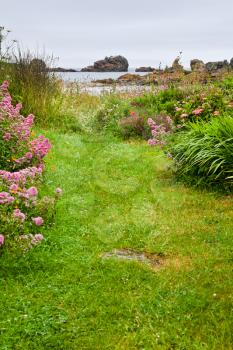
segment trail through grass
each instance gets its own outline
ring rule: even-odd
[[[51,131],[46,133],[53,143],[53,150],[47,160],[47,173],[44,188],[45,193],[52,187],[59,186],[63,188],[63,196],[58,205],[56,220],[56,225],[46,232],[47,241],[20,259],[5,256],[1,257],[0,349],[141,349],[209,349],[232,350],[232,255],[233,217],[232,198],[196,191],[174,183],[167,170],[169,163],[162,153],[142,143],[123,143],[111,138],[88,138],[83,136],[59,134]],[[158,254],[165,262],[157,270],[139,261],[128,261],[114,257],[106,259],[100,257],[105,253],[125,248],[148,254]]]

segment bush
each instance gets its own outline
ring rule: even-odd
[[[104,131],[111,132],[116,135],[119,135],[120,133],[118,122],[122,119],[128,116],[130,112],[130,105],[128,101],[121,98],[118,95],[112,94],[103,96],[103,100],[95,116],[95,121],[94,121],[97,131]]]
[[[25,251],[38,244],[43,238],[42,231],[42,227],[51,222],[54,210],[55,203],[55,199],[47,197],[41,198],[37,187],[42,179],[42,174],[44,167],[43,160],[51,146],[48,139],[41,135],[34,139],[31,130],[33,123],[33,115],[24,118],[20,113],[21,104],[17,104],[15,108],[11,102],[11,97],[8,91],[8,83],[4,82],[0,87],[0,220],[1,224],[0,235],[0,247],[5,247],[9,250],[13,249]],[[60,194],[61,190],[57,188],[56,193],[56,197]]]
[[[129,116],[125,117],[127,118],[122,118],[118,123],[119,128],[122,135],[125,138],[133,137],[138,136],[142,137],[144,139],[148,139],[150,134],[150,129],[147,123],[147,117],[143,115],[141,116],[137,113],[133,111],[130,111]]]
[[[203,122],[195,123],[191,123],[188,131],[181,132],[175,145],[171,149],[170,151],[175,161],[175,168],[177,176],[197,185],[212,186],[217,185],[223,187],[228,187],[232,188],[233,182],[233,117],[223,116],[218,118],[217,118],[208,123]]]

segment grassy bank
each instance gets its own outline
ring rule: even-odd
[[[148,147],[143,141],[125,142],[117,140],[110,135],[102,137],[92,136],[68,135],[48,130],[46,134],[53,143],[53,149],[47,160],[47,171],[43,191],[49,193],[51,185],[62,187],[64,194],[57,207],[56,224],[46,232],[47,241],[18,260],[14,260],[5,253],[1,258],[0,349],[184,349],[195,349],[232,350],[232,316],[230,312],[232,305],[232,238],[233,226],[231,197],[222,197],[213,193],[194,190],[174,182],[167,168],[170,164],[161,151]],[[102,254],[117,249],[127,248],[158,255],[162,259],[155,269],[146,263],[115,258],[103,259]]]

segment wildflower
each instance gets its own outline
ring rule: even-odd
[[[213,115],[214,113],[214,116],[219,116],[220,114],[220,112],[218,111],[214,111]]]
[[[36,187],[32,186],[34,187],[30,187],[27,191],[28,196],[29,194],[29,197],[36,197],[38,195],[38,191]]]
[[[17,193],[18,189],[19,191],[19,186],[17,184],[13,183],[9,188],[10,192],[15,193]]]
[[[3,138],[5,141],[9,141],[12,137],[11,134],[7,132],[7,134],[6,132],[3,136]]]
[[[195,111],[194,109],[192,113],[195,115],[199,115],[203,112],[203,108],[196,108]]]
[[[178,112],[182,111],[182,108],[178,107],[175,107],[176,112]]]
[[[33,158],[33,156],[32,152],[27,152],[24,157],[28,159],[29,160]]]
[[[42,218],[43,217],[35,217],[37,218],[32,218],[33,223],[37,226],[39,226],[43,225],[44,221]]]
[[[34,238],[35,238],[36,241],[42,241],[44,238],[42,234],[35,234]]]
[[[59,196],[62,194],[62,189],[58,187],[57,189],[56,187],[55,193],[58,197]]]
[[[5,238],[4,235],[0,234],[0,245],[1,247],[4,243]]]
[[[16,219],[18,219],[22,222],[24,222],[26,217],[26,215],[19,210],[21,209],[15,209],[13,212],[13,217]]]
[[[182,115],[180,116],[182,119],[188,117],[188,114],[186,113],[182,113],[184,114],[180,114]]]

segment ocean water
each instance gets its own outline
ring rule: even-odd
[[[63,73],[55,73],[57,77],[58,77],[67,82],[73,82],[75,81],[81,83],[89,83],[95,80],[105,79],[109,79],[109,78],[113,79],[117,79],[118,78],[122,75],[127,73],[128,72],[65,72]],[[135,69],[131,68],[132,69],[129,69],[128,73],[132,73],[138,74],[144,76],[142,75],[149,74],[144,72],[139,73],[135,73]]]

